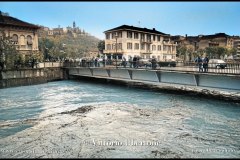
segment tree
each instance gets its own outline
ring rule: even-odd
[[[185,62],[186,57],[187,47],[185,46],[177,46],[177,55],[176,56],[184,60]]]
[[[221,47],[217,46],[215,47],[206,47],[206,52],[209,56],[211,58],[222,58],[226,55],[228,55],[228,49],[225,47]]]
[[[99,53],[103,53],[103,51],[105,48],[105,41],[104,40],[100,40],[98,43],[98,47],[97,45],[99,51],[101,52]]]
[[[4,31],[2,30],[0,30],[0,61],[1,69],[2,69],[6,67],[7,68],[13,68],[14,66],[14,62],[20,57],[18,56],[17,56],[19,52],[16,50],[16,46],[13,43],[11,39],[11,37],[7,37]]]
[[[228,51],[227,48],[223,47],[217,47],[217,58],[221,58],[222,59],[226,54],[227,56]]]
[[[205,50],[207,54],[208,56],[209,54],[209,58],[215,58],[216,57],[216,53],[217,51],[216,47],[206,47]]]
[[[229,49],[228,50],[228,55],[232,55],[232,56],[236,54],[237,53],[237,49],[235,48],[231,48]]]

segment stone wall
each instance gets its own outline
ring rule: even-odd
[[[12,70],[8,70],[0,71],[0,88],[14,87],[17,86],[30,85],[44,83],[51,81],[60,80],[64,79],[63,72],[63,70],[59,67],[55,67],[57,68],[38,68],[28,69]]]

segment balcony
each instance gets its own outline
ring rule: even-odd
[[[152,51],[150,50],[144,50],[139,52],[141,53],[139,54],[152,54]]]
[[[140,43],[152,43],[152,40],[150,39],[140,39]]]
[[[110,49],[112,50],[105,50],[102,52],[106,54],[107,53],[117,54],[115,53],[120,54],[124,52],[124,50],[122,49],[116,49],[118,50],[114,49]]]

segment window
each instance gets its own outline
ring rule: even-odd
[[[26,45],[25,42],[25,38],[22,34],[20,37],[20,45]]]
[[[155,51],[156,49],[156,45],[152,45],[152,50]]]
[[[112,48],[113,50],[117,48],[115,48],[115,44],[116,43],[112,44]]]
[[[121,38],[122,38],[122,32],[118,32],[118,37]]]
[[[171,46],[168,46],[168,52],[171,52]]]
[[[158,51],[161,51],[161,45],[158,45]]]
[[[122,43],[118,43],[118,49],[122,49]]]
[[[115,37],[120,38],[122,37],[122,33],[120,32],[112,32],[112,39],[116,39],[117,38]]]
[[[166,56],[163,56],[163,60],[166,60]]]
[[[32,45],[32,37],[28,35],[27,38],[27,43],[28,45]]]
[[[135,43],[134,48],[135,50],[139,50],[139,43]]]
[[[106,33],[106,39],[110,39],[110,34],[108,33]]]
[[[157,41],[160,41],[160,36],[158,34],[157,39]]]
[[[149,41],[150,43],[151,39],[151,35],[149,34],[147,34],[147,41]]]
[[[141,34],[141,40],[144,40],[145,38],[144,34],[142,32]]]
[[[153,35],[153,41],[155,41],[155,35]]]
[[[107,44],[107,50],[111,50],[111,44]]]
[[[166,51],[167,48],[166,47],[168,46],[164,45],[163,46],[163,51]]]
[[[127,33],[127,38],[132,38],[132,33],[133,32],[129,31]]]
[[[150,44],[147,44],[147,50],[150,50]]]
[[[141,50],[144,50],[145,49],[145,45],[143,44],[141,44]]]
[[[28,49],[32,49],[32,43],[33,45],[32,41],[32,38],[29,34],[27,37],[27,45]]]
[[[139,35],[138,33],[134,32],[134,39],[138,39],[139,38],[138,34]]]
[[[13,44],[18,44],[18,37],[15,33],[12,37]]]
[[[132,49],[132,43],[127,43],[127,49]]]

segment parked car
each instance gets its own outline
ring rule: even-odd
[[[223,69],[227,67],[227,63],[223,60],[219,59],[210,59],[208,65],[209,63],[208,67],[215,68],[219,68]]]
[[[145,67],[151,67],[152,66],[151,59],[149,59],[139,58],[138,65],[140,67],[144,66]]]

